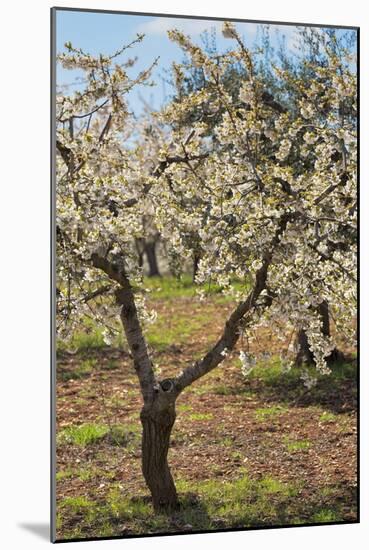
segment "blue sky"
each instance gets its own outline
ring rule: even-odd
[[[56,34],[57,52],[65,51],[64,44],[68,41],[72,42],[73,46],[78,47],[92,54],[104,53],[111,54],[123,45],[132,41],[138,33],[144,33],[145,37],[142,43],[130,50],[128,55],[132,57],[137,56],[138,60],[135,66],[130,70],[130,76],[134,76],[140,71],[151,65],[155,58],[159,56],[159,62],[152,75],[152,79],[157,83],[155,87],[140,87],[133,90],[128,97],[130,108],[138,115],[143,107],[142,98],[155,109],[161,106],[170,92],[168,85],[164,85],[160,76],[164,76],[164,70],[169,69],[173,61],[179,61],[183,60],[183,54],[179,47],[171,42],[166,34],[168,29],[177,28],[190,35],[194,42],[201,43],[201,33],[215,28],[217,47],[220,52],[232,47],[232,40],[224,39],[221,33],[222,21],[148,16],[94,12],[56,10]],[[288,50],[294,50],[296,27],[285,25],[270,25],[271,44],[275,47],[284,34]],[[251,46],[257,37],[258,25],[254,23],[236,23],[237,29],[247,45]],[[57,75],[57,84],[68,84],[73,83],[80,73],[76,71],[65,70],[58,66]]]

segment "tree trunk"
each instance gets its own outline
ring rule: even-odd
[[[194,253],[193,262],[193,272],[192,281],[195,282],[196,277],[198,270],[200,258],[200,256],[198,253]]]
[[[149,266],[149,277],[160,276],[156,253],[156,241],[145,242],[145,251],[147,258]]]
[[[143,252],[139,252],[138,255],[138,265],[141,269],[143,266]]]
[[[127,276],[122,262],[118,263],[119,258],[113,263],[97,254],[93,254],[91,259],[95,267],[101,269],[113,280],[120,284],[120,288],[115,291],[117,303],[121,305],[121,319],[129,347],[132,354],[135,370],[138,377],[144,403],[140,417],[143,428],[142,441],[142,468],[144,477],[152,495],[153,504],[155,511],[170,512],[179,507],[179,503],[177,493],[167,460],[170,436],[176,417],[175,404],[179,391],[173,379],[165,379],[158,382],[155,376],[138,316],[133,290]]]
[[[176,415],[173,402],[169,407],[162,410],[158,410],[153,406],[145,405],[142,409],[140,417],[143,428],[142,441],[142,469],[145,480],[151,492],[154,509],[157,512],[169,513],[179,508],[179,503],[175,485],[170,471],[167,459],[170,437]]]
[[[135,242],[138,258],[138,264],[141,269],[143,266],[143,258],[145,246],[144,241],[145,240],[141,238],[137,238],[136,237]]]
[[[308,338],[305,331],[302,328],[297,335],[297,355],[295,361],[297,365],[301,365],[306,363],[310,364],[314,364],[314,358],[313,354],[309,348]]]
[[[309,348],[308,340],[304,330],[300,330],[297,336],[298,354],[297,352],[296,363],[298,365],[305,363],[314,364],[314,358],[313,354]],[[330,335],[329,307],[327,301],[322,301],[317,308],[322,321],[322,335],[329,337]],[[343,360],[343,354],[336,347],[326,359],[327,362],[334,362]]]
[[[329,307],[327,301],[324,300],[324,301],[320,303],[318,307],[318,311],[322,321],[322,331],[323,335],[329,337],[330,335],[330,328],[329,311]]]

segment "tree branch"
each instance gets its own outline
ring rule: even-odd
[[[204,154],[192,155],[193,156],[185,154],[183,157],[178,155],[172,157],[168,157],[164,160],[159,163],[153,172],[153,177],[159,177],[165,170],[170,164],[177,163],[186,163],[190,161],[197,160],[202,160],[208,157],[210,153],[202,153]]]
[[[322,261],[330,261],[334,263],[338,267],[340,271],[346,275],[349,279],[355,283],[357,283],[357,281],[355,277],[338,261],[333,258],[332,255],[328,255],[319,250],[314,244],[308,243],[308,246],[317,253],[320,257]]]
[[[62,141],[56,140],[56,146],[58,150],[66,165],[69,166],[71,153],[71,150],[67,147],[60,142]]]
[[[195,160],[202,160],[208,157],[210,153],[204,153],[198,155],[178,156],[168,157],[164,160],[159,162],[159,163],[152,172],[152,177],[159,178],[170,164],[177,163],[188,163]],[[130,198],[123,202],[123,206],[128,208],[134,206],[139,202],[139,198]],[[151,189],[151,184],[145,184],[143,191],[145,194]],[[120,205],[117,205],[118,210]]]
[[[97,106],[89,112],[84,114],[78,115],[72,115],[72,117],[70,117],[63,119],[59,119],[59,121],[60,123],[67,122],[70,118],[75,119],[80,119],[85,118],[91,116],[106,105],[109,101],[109,99],[106,99],[103,103]]]
[[[296,213],[287,213],[280,218],[279,226],[270,244],[269,250],[263,254],[262,265],[256,274],[255,282],[253,287],[245,301],[239,303],[226,322],[224,327],[223,334],[217,342],[202,359],[191,366],[186,368],[174,381],[175,386],[178,393],[182,391],[188,386],[212,370],[220,364],[224,358],[224,352],[232,350],[239,339],[241,322],[247,321],[247,316],[253,311],[257,304],[257,301],[262,291],[266,288],[268,269],[271,262],[274,250],[286,228],[288,222],[296,216]]]
[[[111,262],[95,253],[91,257],[93,266],[103,271],[113,280],[120,284],[120,288],[115,292],[118,305],[122,305],[120,315],[124,330],[130,350],[132,354],[135,369],[140,383],[141,391],[145,403],[153,402],[156,382],[150,358],[148,352],[146,342],[144,338],[135,303],[133,291],[123,265]]]
[[[212,348],[207,353],[202,360],[187,368],[175,379],[176,392],[180,393],[186,387],[218,366],[224,358],[224,352],[232,350],[240,337],[239,330],[241,320],[245,319],[246,315],[250,313],[255,306],[258,298],[260,294],[265,287],[270,259],[265,259],[262,266],[257,273],[254,287],[244,302],[240,302],[227,321],[226,321],[222,336]]]

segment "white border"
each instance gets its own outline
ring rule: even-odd
[[[27,1],[2,4],[1,57],[1,142],[1,255],[1,286],[0,316],[1,324],[0,381],[2,410],[0,428],[1,461],[0,504],[1,531],[0,539],[4,548],[36,549],[49,542],[21,525],[34,524],[45,533],[49,518],[49,209],[50,202],[49,189],[49,50],[50,8],[54,4],[47,0]],[[71,0],[57,2],[57,6],[195,15],[356,26],[361,26],[361,117],[362,121],[361,196],[361,370],[362,392],[361,417],[361,494],[361,524],[354,525],[241,532],[185,536],[93,542],[94,548],[145,548],[165,550],[175,545],[180,549],[190,544],[195,550],[207,545],[218,547],[231,544],[236,548],[250,547],[280,549],[304,549],[332,547],[336,550],[361,549],[369,538],[368,419],[368,341],[365,321],[368,308],[366,245],[369,241],[369,202],[367,150],[368,152],[369,17],[364,3],[359,1],[319,0],[266,0],[252,3],[229,0],[225,3],[193,0],[156,0],[154,4],[148,0]]]

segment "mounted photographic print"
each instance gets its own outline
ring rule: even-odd
[[[52,12],[52,273],[52,541],[64,541],[192,533],[358,522],[357,473],[357,258],[358,28],[252,21],[55,8]]]

